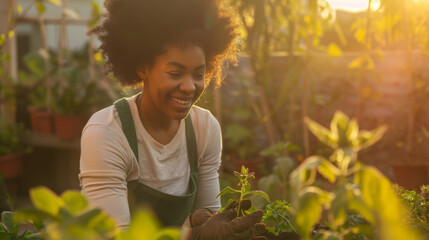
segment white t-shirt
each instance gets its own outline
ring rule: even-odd
[[[130,223],[130,215],[127,197],[127,182],[137,180],[159,191],[175,195],[185,195],[188,190],[190,171],[186,142],[185,121],[181,121],[178,131],[171,141],[165,145],[158,142],[150,136],[141,122],[134,96],[128,99],[137,133],[139,161],[138,163],[126,138],[123,133],[118,113],[113,105],[99,111],[90,118],[83,131],[81,141],[80,172],[79,176],[82,192],[93,205],[101,208],[114,218],[118,227],[127,228]],[[219,192],[219,176],[218,172],[221,161],[221,133],[219,124],[210,112],[194,105],[190,112],[197,144],[198,162],[198,186],[194,209],[201,208],[209,208],[217,211],[221,206],[220,199],[215,197]]]

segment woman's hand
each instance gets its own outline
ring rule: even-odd
[[[237,217],[237,213],[235,209],[237,202],[235,202],[222,212],[220,213],[215,213],[208,209],[201,209],[197,210],[191,215],[190,220],[192,228],[192,240],[233,240],[266,239],[264,235],[266,231],[265,224],[260,223],[263,215],[263,210],[258,210],[245,216]],[[242,210],[246,210],[250,208],[251,204],[249,200],[243,200],[241,204]]]

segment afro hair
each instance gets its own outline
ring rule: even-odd
[[[137,86],[143,83],[136,73],[139,64],[152,65],[156,57],[164,52],[165,48],[168,44],[183,46],[187,44],[194,44],[201,47],[205,52],[207,66],[206,73],[207,85],[213,78],[218,86],[222,80],[222,68],[231,63],[236,63],[238,29],[231,12],[221,6],[217,0],[105,0],[104,4],[107,11],[104,15],[104,21],[89,32],[95,34],[101,42],[100,49],[106,61],[105,67],[107,72],[112,72],[124,86]]]

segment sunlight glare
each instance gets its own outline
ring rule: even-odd
[[[332,8],[352,12],[366,11],[367,10],[369,1],[367,0],[327,0],[331,6]],[[375,9],[379,8],[380,4],[380,0],[372,0],[371,9],[375,10]],[[419,0],[414,0],[417,1]]]

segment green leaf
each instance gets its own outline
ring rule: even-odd
[[[320,220],[322,208],[322,205],[319,199],[319,195],[314,192],[306,192],[299,197],[299,201],[298,205],[296,209],[295,221],[295,225],[298,232],[304,239],[309,239],[311,231],[313,230],[313,226]]]
[[[59,6],[63,5],[62,4],[61,0],[45,0],[55,5]]]
[[[159,222],[155,218],[151,211],[147,209],[139,210],[132,220],[132,224],[128,231],[123,233],[122,237],[123,240],[146,239],[153,239],[160,230],[161,226]]]
[[[269,197],[265,192],[258,190],[252,190],[254,191],[249,191],[243,195],[243,197],[248,195],[252,195],[252,194],[261,196],[262,197],[268,201],[269,203],[270,201]]]
[[[332,136],[336,139],[338,139],[337,146],[341,148],[350,147],[351,143],[348,138],[348,134],[350,118],[346,115],[340,111],[337,111],[334,115],[333,119],[331,120],[330,127],[331,132]]]
[[[43,14],[44,13],[46,9],[44,3],[43,4],[42,0],[36,0],[35,5],[36,3],[36,7],[39,13],[39,14]]]
[[[114,221],[110,216],[103,212],[100,212],[100,213],[91,219],[88,224],[88,228],[96,230],[98,233],[105,234],[111,233],[115,231],[116,227],[116,225]]]
[[[1,213],[1,221],[8,232],[14,232],[16,233],[18,231],[19,225],[14,222],[13,219],[13,215],[14,213],[9,211],[5,211]]]
[[[220,196],[222,196],[226,194],[233,193],[240,193],[240,190],[236,190],[231,188],[231,187],[228,186],[222,190],[216,197],[217,199]]]
[[[279,177],[276,175],[270,174],[272,175],[265,176],[261,178],[260,179],[258,183],[259,188],[264,191],[269,193],[273,191],[275,185],[281,182]]]
[[[158,232],[153,238],[155,240],[180,240],[181,235],[181,231],[177,228],[173,228],[172,227],[168,228],[165,228]]]
[[[71,9],[67,8],[64,9],[64,14],[74,19],[79,19],[80,16],[79,15],[77,12]]]
[[[349,192],[346,186],[340,186],[339,188],[334,191],[335,196],[331,203],[330,215],[331,225],[332,223],[334,227],[337,227],[342,225],[346,222],[347,218],[348,205],[349,201],[354,199],[349,197]]]
[[[309,118],[306,117],[304,120],[309,130],[323,143],[334,149],[338,147],[338,139],[336,135],[335,135],[330,131],[326,128],[314,121]]]
[[[227,204],[218,211],[219,212],[221,212],[228,208],[230,208],[230,207],[233,203],[238,202],[232,199],[228,199],[228,200]]]
[[[15,34],[16,33],[12,30],[8,31],[8,38],[13,38],[13,37]]]
[[[344,239],[338,232],[332,231],[324,231],[321,237],[320,236],[320,240],[340,240]]]
[[[289,157],[280,157],[276,159],[276,169],[273,171],[278,172],[278,174],[282,177],[282,181],[287,181],[288,176],[289,176],[291,171],[295,168],[294,167],[295,164],[293,159]]]
[[[337,176],[341,175],[340,174],[340,170],[334,165],[329,161],[323,158],[320,159],[320,164],[317,169],[318,169],[319,173],[327,179],[328,179],[329,182],[334,183],[336,180]]]
[[[315,179],[316,175],[316,172],[323,161],[329,161],[324,158],[320,156],[311,156],[305,160],[291,173],[290,177],[292,186],[297,187],[299,187],[303,185],[309,185],[313,183]],[[324,164],[326,165],[322,170],[325,174],[329,175],[326,170],[330,165]]]
[[[4,43],[6,39],[6,38],[5,34],[0,34],[0,45],[1,47]]]
[[[71,190],[68,190],[61,195],[61,197],[64,202],[66,207],[70,212],[72,214],[76,214],[84,210],[88,207],[89,204],[87,200],[80,192]]]
[[[11,240],[16,239],[17,235],[17,233],[6,233],[0,232],[0,239]]]
[[[58,214],[59,210],[64,204],[61,200],[54,192],[47,188],[42,186],[43,187],[38,187],[30,189],[30,197],[32,202],[34,206],[38,209],[54,216]]]
[[[342,56],[342,52],[340,48],[334,43],[330,43],[328,47],[328,54],[331,56],[337,57],[338,56]]]
[[[359,141],[359,145],[360,149],[363,149],[368,147],[372,145],[382,138],[384,134],[387,130],[387,126],[383,125],[371,131],[361,131],[359,134],[357,141]]]
[[[390,181],[376,169],[372,167],[362,167],[356,175],[355,181],[361,185],[361,198],[363,202],[363,206],[367,207],[372,212],[374,221],[377,228],[379,239],[400,240],[404,239],[411,240],[415,240],[420,239],[417,234],[407,223],[403,221],[406,217],[406,212],[393,190]]]
[[[57,222],[61,220],[57,218],[58,217],[38,209],[32,208],[24,208],[15,212],[14,216],[14,220],[17,222],[25,222],[23,221],[29,222],[29,221],[36,225],[42,222],[42,220],[48,219],[49,220],[55,221]]]

